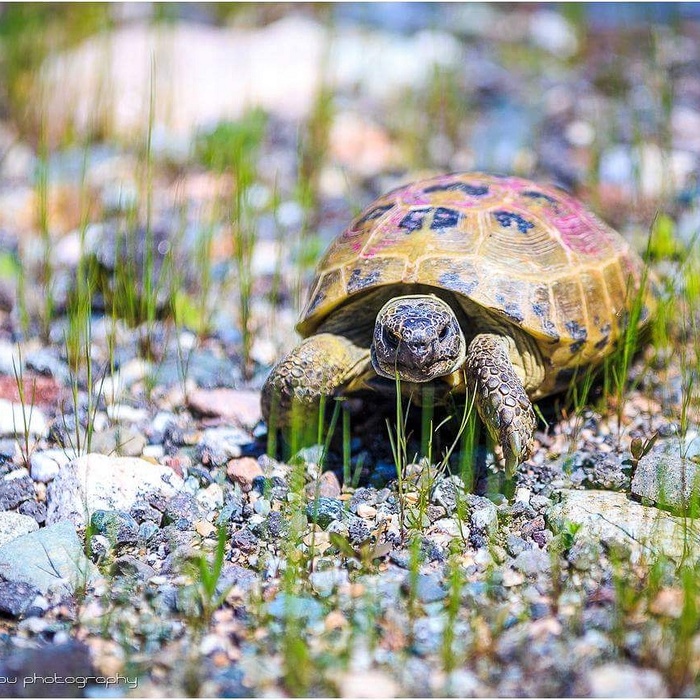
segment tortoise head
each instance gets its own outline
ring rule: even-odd
[[[381,376],[393,379],[397,376],[403,381],[426,382],[452,373],[461,367],[465,361],[466,349],[465,338],[456,316],[448,304],[433,295],[407,295],[393,298],[383,306],[377,315],[371,348],[371,358],[375,371]]]

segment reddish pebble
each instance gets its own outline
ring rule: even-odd
[[[188,397],[188,407],[194,412],[203,416],[217,417],[232,422],[241,428],[252,429],[262,418],[260,406],[260,392],[222,388],[209,390],[199,389],[192,391]]]
[[[263,475],[262,469],[256,460],[250,457],[245,457],[238,459],[234,459],[229,462],[227,468],[227,474],[232,481],[239,484],[244,492],[250,491],[252,487],[252,483],[255,478]]]
[[[307,495],[310,497],[317,495],[321,497],[339,498],[341,491],[341,486],[334,472],[330,471],[325,471],[318,480],[311,483],[307,486]]]

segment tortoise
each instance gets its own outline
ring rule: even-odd
[[[451,392],[473,392],[476,408],[495,442],[500,464],[510,474],[532,454],[536,418],[531,402],[568,387],[579,367],[601,364],[623,332],[627,317],[638,318],[640,327],[648,321],[654,306],[643,261],[620,235],[563,190],[517,177],[474,172],[435,176],[392,190],[369,205],[331,245],[320,263],[296,331],[305,339],[274,366],[262,389],[262,411],[268,422],[272,412],[279,427],[288,422],[294,402],[304,407],[318,404],[321,396],[342,395],[364,389],[395,390],[397,376],[403,393],[412,394],[429,382],[439,400]],[[639,316],[631,315],[634,299],[643,300]]]

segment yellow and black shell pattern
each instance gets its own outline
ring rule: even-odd
[[[502,177],[481,173],[445,174],[395,189],[372,203],[331,245],[319,264],[308,301],[297,328],[302,336],[311,335],[325,317],[351,297],[383,286],[397,284],[421,284],[449,290],[517,326],[535,339],[547,365],[547,376],[537,395],[544,395],[560,387],[579,365],[595,364],[604,358],[619,337],[631,306],[647,277],[643,261],[620,235],[563,190],[515,177]],[[648,320],[654,300],[646,291],[640,322]]]

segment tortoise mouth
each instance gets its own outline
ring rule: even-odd
[[[374,369],[379,376],[387,379],[418,383],[426,383],[450,375],[458,369],[462,364],[457,357],[448,359],[442,359],[429,364],[425,364],[417,366],[410,366],[396,357],[393,362],[387,362],[385,358],[378,357],[373,344],[371,351],[371,358]]]

